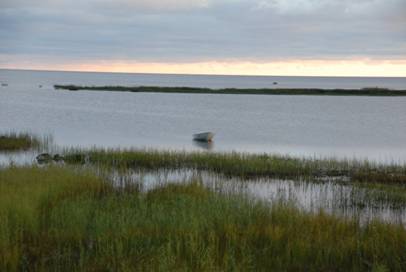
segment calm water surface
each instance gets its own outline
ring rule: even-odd
[[[406,162],[406,97],[358,97],[282,96],[139,93],[82,91],[74,92],[53,90],[52,84],[61,83],[100,85],[141,85],[223,87],[270,87],[273,81],[281,82],[279,87],[357,88],[368,86],[376,86],[402,89],[406,84],[406,78],[330,78],[198,76],[88,73],[45,72],[0,70],[0,81],[9,84],[0,88],[0,132],[11,131],[27,131],[43,135],[52,135],[55,143],[62,146],[161,148],[169,149],[256,152],[266,152],[305,156],[364,158],[386,162]],[[191,140],[192,133],[209,130],[215,132],[215,142],[212,146],[198,145]]]

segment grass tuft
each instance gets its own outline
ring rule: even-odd
[[[40,140],[34,136],[31,135],[27,133],[8,133],[6,134],[1,134],[0,137],[0,151],[22,151],[41,146],[40,145]]]

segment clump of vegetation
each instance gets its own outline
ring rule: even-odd
[[[355,221],[336,218],[321,212],[317,214],[304,213],[289,205],[276,204],[271,207],[263,203],[236,196],[218,194],[205,188],[198,182],[188,184],[166,185],[145,193],[113,187],[107,182],[86,172],[53,166],[46,168],[29,167],[0,169],[0,271],[44,270],[83,271],[111,270],[118,271],[150,270],[179,271],[224,271],[228,270],[259,271],[402,271],[406,262],[406,231],[403,226],[371,222],[362,227]]]
[[[371,207],[377,208],[381,208],[387,205],[392,209],[399,209],[404,210],[406,206],[406,188],[405,184],[396,185],[396,184],[369,183],[368,183],[352,183],[353,191],[351,201],[351,205],[355,205],[359,207],[363,207],[367,205]]]
[[[258,177],[264,176],[267,177],[297,179],[308,178],[331,177],[345,177],[355,182],[406,184],[406,165],[382,165],[365,161],[304,158],[294,158],[287,156],[262,154],[264,155],[237,153],[214,153],[167,151],[145,150],[112,150],[96,149],[91,151],[79,150],[71,150],[66,152],[65,156],[65,162],[73,164],[83,164],[88,162],[105,166],[109,166],[117,168],[178,169],[186,168],[211,171],[229,176],[235,176],[243,178]]]
[[[367,91],[390,91],[390,89],[389,88],[373,87],[365,87],[360,90]]]
[[[169,87],[147,86],[90,86],[68,85],[54,85],[54,89],[61,89],[73,91],[83,90],[102,91],[138,92],[178,93],[196,93],[219,94],[246,94],[269,95],[322,95],[345,96],[406,96],[406,90],[392,90],[384,88],[372,87],[374,88],[350,89],[328,89],[306,88],[277,88],[247,89],[232,88],[218,89],[191,87]]]
[[[34,136],[27,133],[9,133],[7,134],[0,134],[0,151],[20,151],[27,150],[33,148],[39,147],[41,142],[39,139]]]

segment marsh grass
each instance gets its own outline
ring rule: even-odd
[[[353,183],[351,185],[355,193],[353,202],[359,206],[364,206],[368,203],[370,207],[380,208],[384,206],[388,206],[392,209],[404,209],[406,206],[406,186],[404,183],[403,185],[391,184],[390,185],[378,183]]]
[[[48,244],[48,218],[53,207],[63,202],[68,199],[72,200],[77,199],[91,199],[101,194],[108,186],[90,174],[84,174],[78,175],[68,169],[56,168],[43,169],[34,167],[32,168],[22,168],[12,167],[1,171],[0,172],[0,271],[7,271],[27,270],[31,264],[39,265],[41,260],[39,256],[49,254],[48,258],[52,257],[52,244]],[[66,235],[71,235],[70,231],[63,234]],[[67,217],[66,220],[70,221],[72,219]],[[72,233],[76,230],[72,228]]]
[[[32,135],[28,133],[14,133],[10,133],[0,134],[0,151],[4,151],[8,152],[13,151],[23,151],[38,147],[41,145],[41,141],[39,138]]]
[[[367,161],[307,158],[295,158],[287,156],[273,155],[262,155],[238,153],[219,153],[197,152],[164,151],[150,150],[114,150],[104,149],[84,150],[73,149],[65,151],[65,163],[78,164],[90,163],[110,167],[126,169],[132,168],[157,169],[189,169],[204,170],[242,178],[265,177],[288,179],[301,179],[306,178],[313,179],[323,177],[338,177],[349,178],[351,182],[363,183],[406,184],[406,166],[397,164],[385,165]]]
[[[301,212],[292,206],[279,204],[271,206],[239,196],[218,194],[205,188],[197,181],[187,184],[167,184],[144,193],[134,190],[116,189],[107,182],[86,172],[64,167],[49,167],[45,168],[29,167],[18,168],[12,167],[0,171],[0,271],[46,270],[57,271],[138,271],[154,270],[173,271],[365,271],[402,271],[406,263],[406,231],[403,226],[372,222],[361,227],[357,221],[345,220],[326,215],[321,210],[317,215]]]
[[[191,87],[169,87],[147,86],[91,86],[69,85],[54,85],[54,89],[61,89],[73,91],[83,90],[102,91],[138,92],[172,93],[194,93],[217,94],[246,94],[269,95],[321,95],[344,96],[406,96],[406,90],[392,90],[384,88],[377,88],[377,87],[357,89],[318,89],[314,88],[310,89],[302,88],[285,88],[243,89],[235,88],[215,89]]]

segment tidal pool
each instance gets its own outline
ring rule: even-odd
[[[265,178],[247,179],[231,178],[209,172],[186,169],[181,170],[137,171],[114,172],[110,173],[110,177],[117,186],[123,186],[127,184],[137,184],[141,190],[146,191],[170,183],[178,183],[199,182],[216,192],[224,194],[241,194],[253,199],[260,200],[270,203],[280,203],[291,204],[305,211],[316,213],[322,211],[336,216],[360,220],[360,224],[375,220],[379,220],[390,223],[406,225],[406,200],[391,196],[391,194],[380,189],[365,187],[358,185],[350,184],[345,178],[341,179],[332,178],[331,180],[325,179],[321,181],[297,180],[285,180]]]

